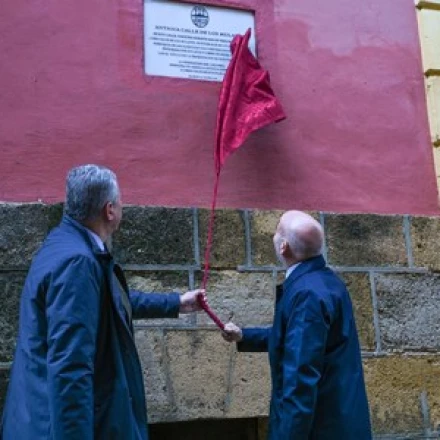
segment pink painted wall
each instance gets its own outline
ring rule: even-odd
[[[417,27],[413,0],[295,0],[236,0],[235,4],[256,10],[258,52],[261,63],[270,70],[274,89],[284,105],[289,120],[256,133],[226,164],[220,190],[220,205],[230,207],[315,209],[327,211],[430,214],[438,213],[437,193],[428,128]],[[125,203],[151,205],[208,206],[212,193],[214,127],[219,83],[147,77],[143,74],[142,0],[16,0],[2,3],[0,14],[0,200],[57,202],[63,199],[65,173],[72,165],[94,162],[111,166],[119,175]]]

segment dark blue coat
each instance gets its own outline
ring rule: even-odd
[[[319,256],[306,261],[297,267],[277,290],[273,327],[267,329],[257,328],[243,329],[243,340],[237,345],[240,351],[268,351],[271,369],[272,389],[268,439],[273,440],[368,440],[372,439],[368,405],[364,382],[359,343],[349,295],[344,284],[325,264],[323,257]]]
[[[121,285],[127,287],[121,270],[114,262],[110,254],[100,251],[88,230],[68,217],[64,217],[60,226],[51,232],[34,259],[27,277],[21,298],[19,332],[0,433],[4,440],[79,440],[106,439],[143,440],[148,439],[144,387],[141,367],[133,337],[133,331],[112,274],[117,273]],[[134,318],[177,317],[180,303],[178,294],[145,294],[130,290],[129,295]]]

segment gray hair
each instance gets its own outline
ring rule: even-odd
[[[109,169],[101,166],[89,164],[76,167],[70,170],[67,176],[66,185],[66,200],[64,210],[65,214],[80,222],[92,220],[98,217],[102,209],[107,202],[116,203],[120,195],[116,175]]]

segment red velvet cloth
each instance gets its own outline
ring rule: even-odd
[[[280,121],[285,118],[285,114],[270,85],[269,75],[267,71],[263,69],[248,47],[248,43],[251,35],[251,31],[249,28],[245,35],[236,35],[231,43],[232,58],[225,73],[220,93],[217,116],[216,133],[216,146],[215,161],[218,174],[227,157],[242,145],[250,133],[271,123]]]

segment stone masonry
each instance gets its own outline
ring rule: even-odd
[[[351,293],[361,341],[371,412],[376,438],[423,439],[440,438],[440,273],[440,218],[354,214],[311,213],[324,225],[326,235],[325,258],[346,282]],[[172,320],[148,320],[136,322],[136,338],[144,371],[150,423],[156,423],[211,419],[259,418],[260,439],[264,434],[270,388],[267,355],[237,353],[235,346],[224,343],[215,327],[203,313]],[[225,321],[231,312],[239,325],[271,325],[274,287],[284,274],[273,256],[272,236],[280,215],[279,211],[218,210],[208,296],[212,306]],[[202,274],[204,246],[208,216],[207,210],[133,206],[124,208],[123,222],[112,243],[114,255],[124,266],[130,286],[148,292],[184,291],[199,286]],[[22,204],[0,204],[0,409],[3,403],[16,337],[20,291],[33,255],[51,228],[57,224],[62,214],[62,205]]]

